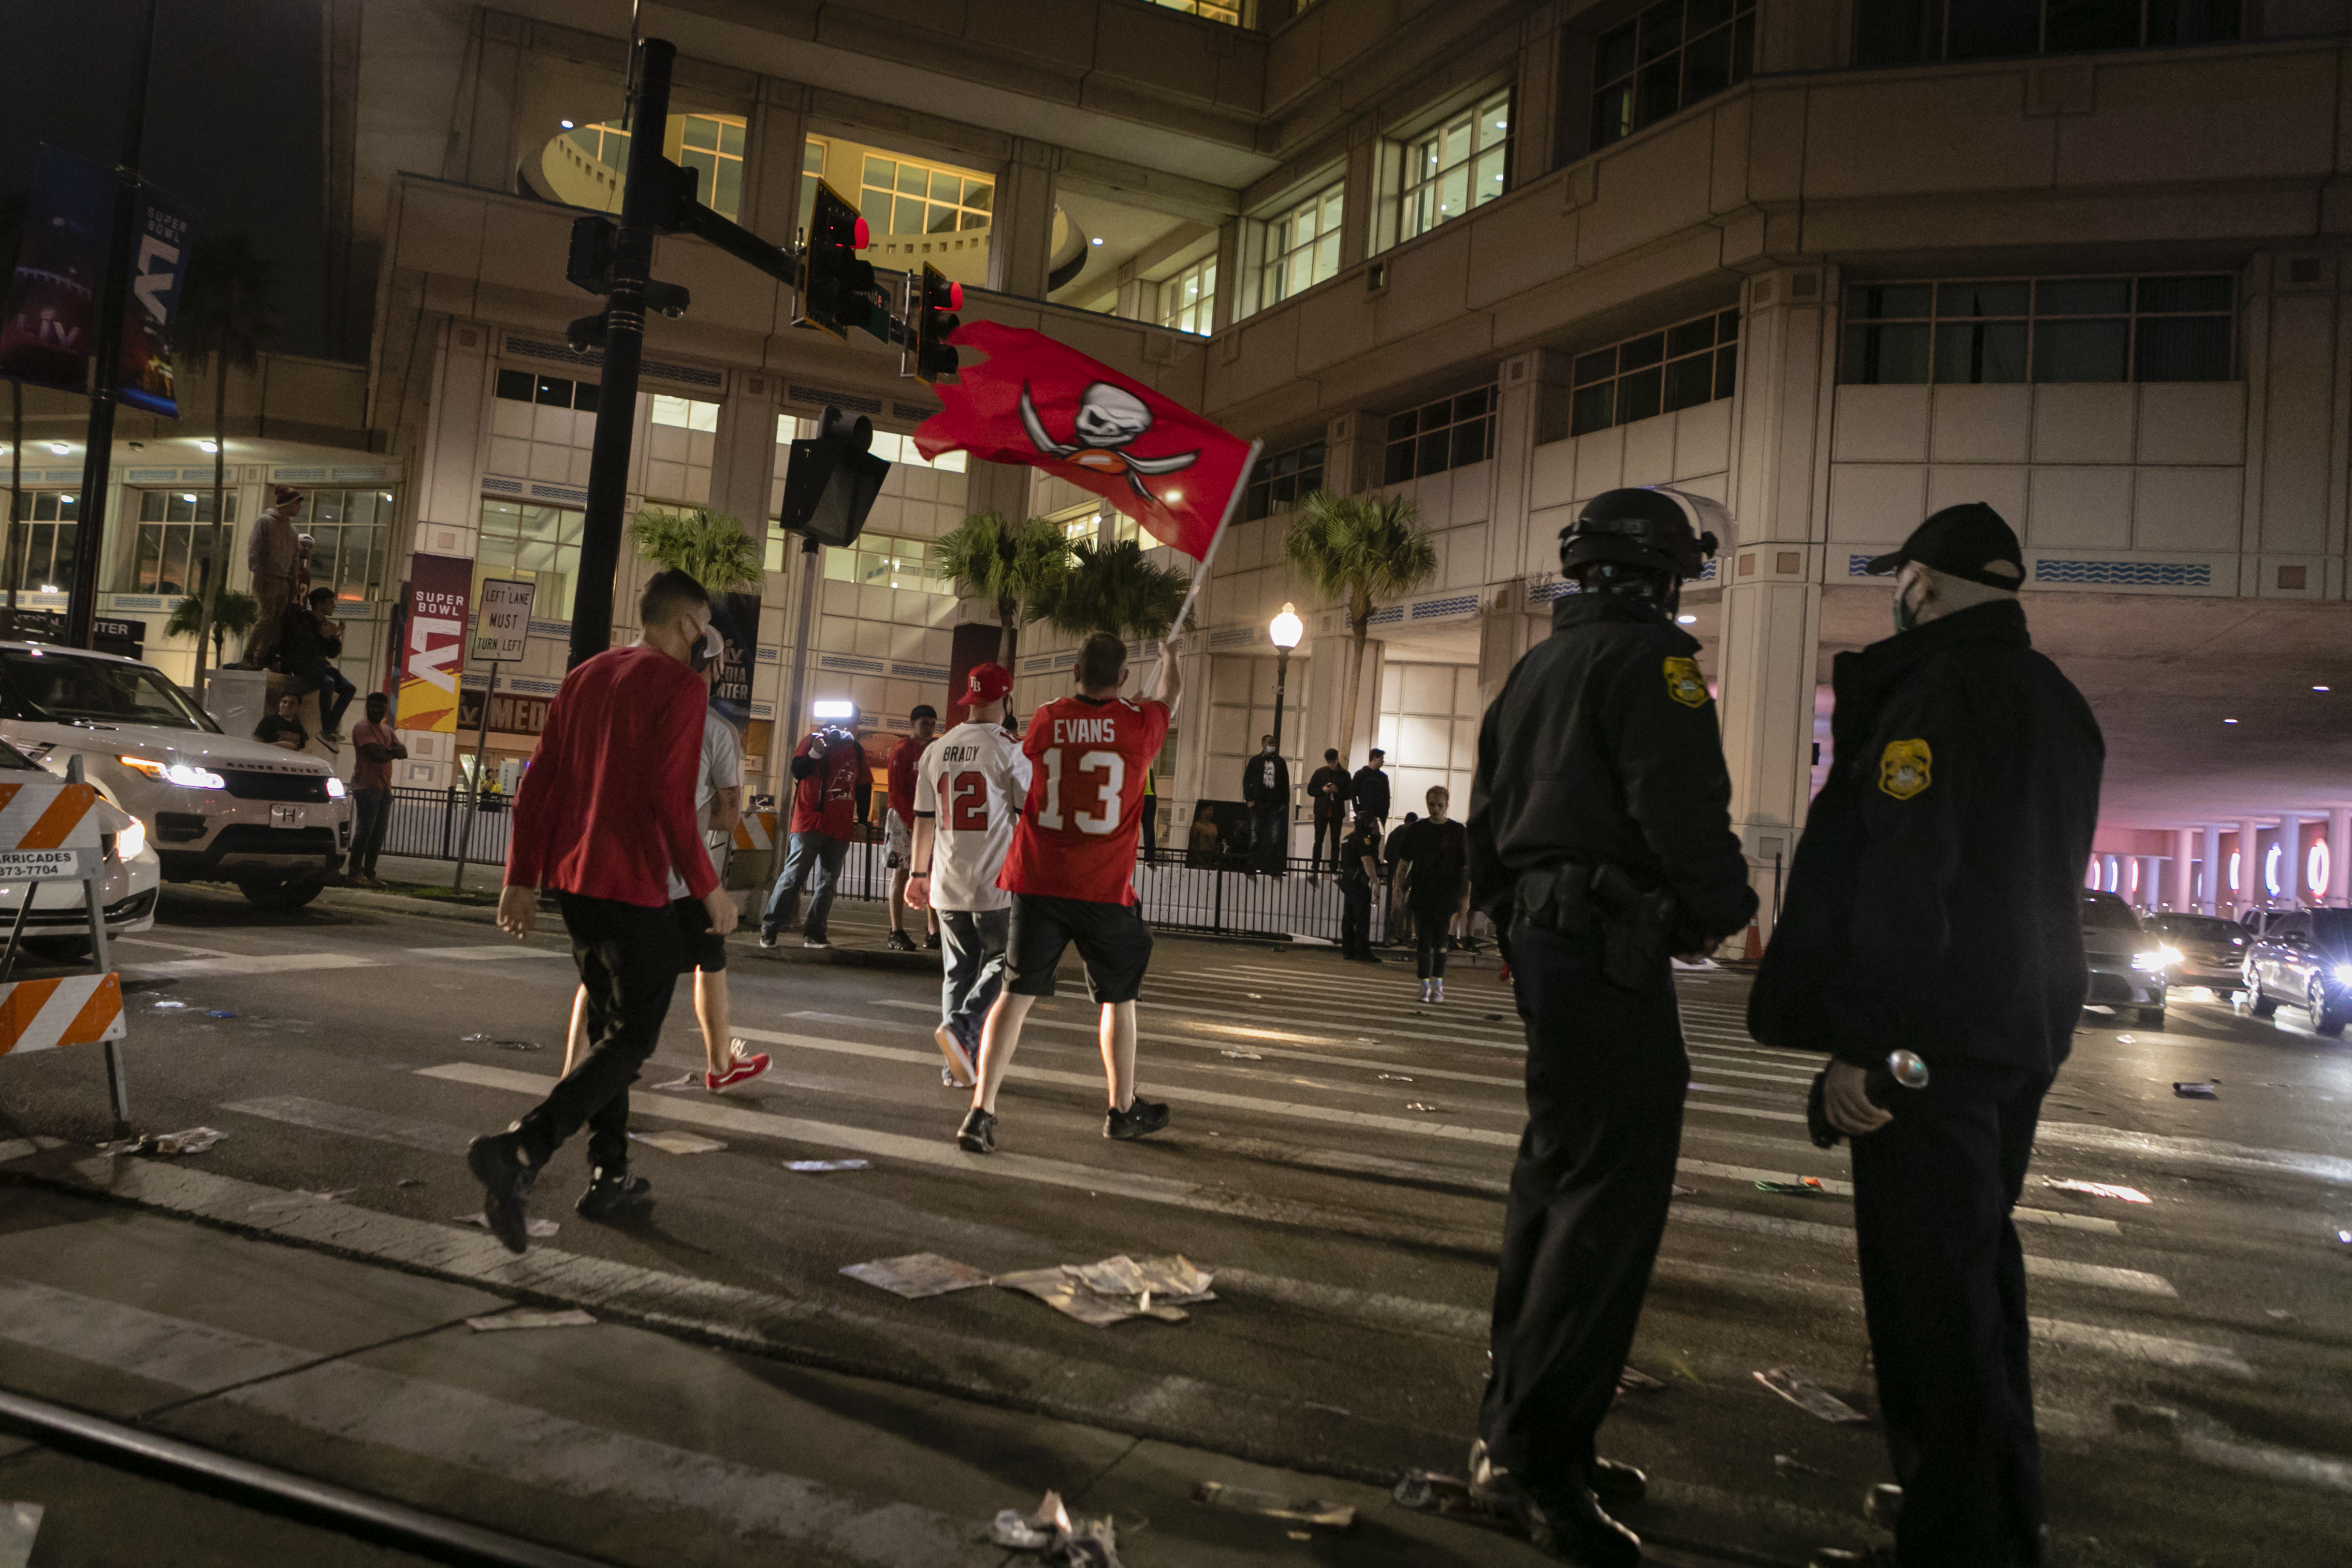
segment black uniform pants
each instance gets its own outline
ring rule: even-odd
[[[553,1152],[584,1123],[591,1129],[589,1157],[592,1167],[614,1174],[626,1165],[628,1089],[657,1043],[684,953],[684,938],[678,920],[668,905],[645,907],[559,891],[557,896],[572,943],[574,959],[586,994],[584,1026],[589,1053],[518,1125],[527,1161],[541,1170]]]
[[[1343,900],[1340,942],[1342,957],[1352,958],[1369,955],[1370,952],[1370,935],[1372,889],[1369,881],[1360,872],[1356,879],[1342,878],[1339,886]]]
[[[1528,1039],[1527,1088],[1529,1115],[1510,1182],[1492,1324],[1493,1367],[1479,1420],[1493,1459],[1539,1489],[1587,1485],[1597,1429],[1608,1411],[1632,1343],[1671,1199],[1689,1069],[1675,999],[1663,958],[1655,986],[1637,994],[1603,979],[1600,938],[1572,938],[1519,921],[1511,932],[1517,1002]]]
[[[1955,1568],[2040,1563],[2043,1509],[2028,1354],[2030,1334],[2021,1249],[2010,1215],[2023,1183],[2042,1103],[2053,1074],[1962,1062],[1937,1065],[1927,1089],[1896,1095],[1892,1123],[1853,1142],[1854,1214],[1865,1310],[1891,1459],[1905,1497],[1896,1539],[1904,1568]]]

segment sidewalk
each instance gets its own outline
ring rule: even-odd
[[[1046,1489],[1058,1489],[1075,1514],[1116,1519],[1121,1555],[1132,1568],[1229,1568],[1287,1561],[1471,1566],[1543,1562],[1531,1549],[1484,1527],[1430,1518],[1396,1506],[1380,1488],[1263,1466],[1086,1426],[694,1343],[621,1323],[479,1331],[465,1321],[511,1311],[513,1301],[495,1292],[27,1183],[8,1182],[8,1246],[0,1257],[0,1342],[7,1344],[5,1387],[243,1458],[619,1563],[1005,1564],[1036,1561],[985,1544],[986,1526],[1001,1508],[1032,1510]],[[0,1497],[47,1504],[44,1532],[85,1542],[169,1540],[167,1489],[151,1518],[93,1518],[92,1488],[61,1486],[42,1453],[0,1441]],[[1354,1506],[1357,1521],[1343,1533],[1193,1501],[1200,1482]],[[449,1226],[448,1246],[491,1245],[476,1231]],[[1651,1562],[1702,1568],[1702,1559],[1652,1552]],[[280,1194],[251,1206],[310,1201]]]

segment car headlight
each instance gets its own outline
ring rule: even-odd
[[[2178,954],[2168,948],[2159,948],[2135,952],[2131,957],[2131,967],[2137,972],[2152,973],[2160,971],[2178,959]]]
[[[126,864],[145,851],[146,846],[146,832],[143,823],[134,816],[116,835],[117,859]]]
[[[346,798],[347,791],[344,783],[339,778],[330,775],[326,782],[326,789],[328,796],[331,800],[341,800]]]
[[[2352,986],[2352,963],[2336,965],[2333,971],[2333,977],[2338,984]]]
[[[226,789],[226,781],[218,773],[184,763],[163,764],[146,758],[124,754],[117,759],[123,765],[148,777],[183,787],[195,789]]]

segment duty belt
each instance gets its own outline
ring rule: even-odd
[[[1517,915],[1538,926],[1570,936],[1590,936],[1598,929],[1601,911],[1591,890],[1594,867],[1587,863],[1563,862],[1521,873],[1512,900]]]

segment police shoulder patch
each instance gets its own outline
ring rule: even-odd
[[[1908,800],[1926,791],[1931,784],[1932,752],[1928,742],[1922,739],[1891,741],[1884,749],[1880,763],[1879,789],[1895,800]]]
[[[1709,700],[1709,694],[1697,662],[1688,657],[1667,657],[1663,663],[1668,693],[1673,700],[1686,706],[1696,708],[1703,706]]]

